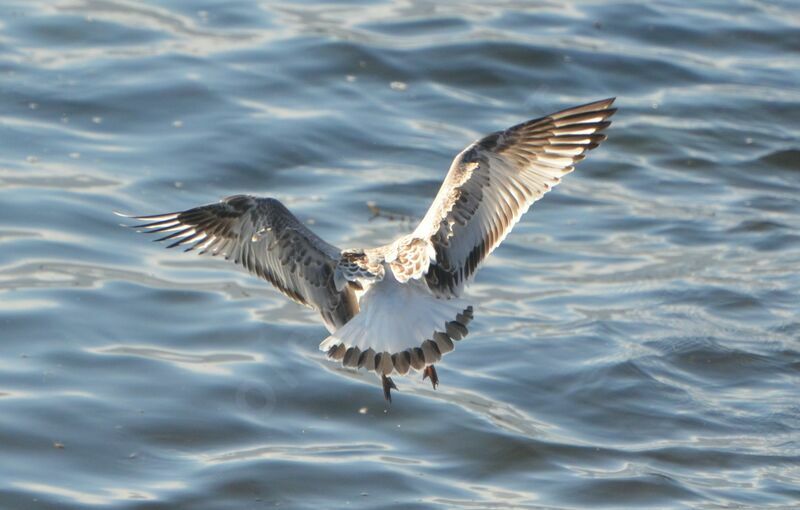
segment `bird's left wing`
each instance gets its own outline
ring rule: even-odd
[[[271,283],[280,291],[295,301],[319,310],[328,328],[334,330],[343,325],[359,310],[352,290],[347,286],[337,288],[335,277],[341,251],[320,238],[304,225],[277,199],[238,195],[226,198],[219,202],[178,212],[152,216],[130,216],[147,223],[133,227],[147,233],[164,233],[157,241],[170,241],[168,248],[185,246],[185,251],[197,250],[201,254],[221,255]]]
[[[456,157],[433,203],[411,237],[429,240],[435,250],[435,259],[425,275],[429,288],[438,295],[449,297],[460,295],[466,282],[475,272],[479,263],[496,248],[531,205],[560,182],[562,176],[572,171],[574,164],[584,158],[587,151],[596,147],[606,136],[599,133],[611,123],[607,120],[616,110],[610,107],[615,99],[611,98],[560,111],[541,118],[528,121],[487,136],[470,145]]]

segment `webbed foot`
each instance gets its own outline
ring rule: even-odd
[[[434,390],[438,387],[439,381],[438,376],[434,365],[430,365],[425,368],[423,374],[423,380],[429,377],[431,381]]]
[[[384,396],[387,401],[391,403],[391,390],[393,389],[397,390],[398,389],[393,380],[385,375],[381,373],[381,379],[383,388]]]

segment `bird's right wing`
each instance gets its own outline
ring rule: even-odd
[[[173,241],[167,247],[188,246],[184,251],[198,250],[200,254],[222,255],[268,281],[293,300],[319,310],[328,328],[333,331],[346,323],[359,310],[354,293],[347,285],[337,288],[335,277],[341,251],[324,241],[304,225],[277,199],[237,195],[226,198],[219,202],[178,212],[151,216],[130,216],[148,223],[134,227],[143,232],[167,234],[155,241]]]
[[[584,158],[586,153],[606,138],[600,132],[610,124],[608,120],[616,110],[612,108],[612,98],[571,108],[529,121],[489,135],[470,145],[456,157],[433,203],[412,236],[429,241],[435,250],[435,260],[425,275],[429,288],[441,296],[451,297],[460,295],[464,285],[476,271],[478,264],[496,248],[531,205],[560,182],[562,176],[572,171],[574,164]]]

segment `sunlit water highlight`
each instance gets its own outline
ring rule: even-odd
[[[625,508],[800,509],[800,177],[800,10],[790,1],[684,2],[383,2],[137,2],[121,0],[9,1],[0,8],[0,509],[124,508],[151,509],[334,508]],[[147,213],[190,207],[242,192],[278,197],[326,239],[342,247],[381,243],[409,230],[424,213],[455,153],[481,134],[564,107],[614,95],[620,108],[605,144],[530,212],[479,274],[471,292],[476,318],[469,337],[439,365],[442,386],[435,392],[418,378],[403,378],[393,406],[386,408],[376,378],[328,363],[316,347],[327,334],[314,315],[224,262],[167,252],[120,227],[111,210]]]

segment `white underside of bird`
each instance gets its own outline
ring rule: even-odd
[[[410,368],[423,368],[425,364],[412,363],[412,353],[407,363],[391,359],[391,355],[419,348],[434,362],[438,351],[439,356],[453,349],[452,342],[448,344],[443,335],[454,328],[452,324],[469,306],[466,300],[457,298],[444,299],[436,297],[420,279],[413,279],[403,283],[397,281],[389,271],[383,279],[369,287],[359,300],[360,312],[343,326],[337,329],[320,344],[320,349],[326,352],[339,348],[344,350],[342,357],[345,366],[367,366],[370,349],[375,354],[387,355],[382,364],[376,367],[376,371],[388,374],[394,369],[403,374]],[[427,340],[434,342],[436,348],[424,344]],[[368,353],[362,360],[361,353]],[[468,320],[462,319],[463,327]]]
[[[165,233],[158,241],[173,241],[168,247],[185,246],[185,250],[226,257],[268,281],[292,300],[318,310],[330,333],[319,348],[347,367],[371,369],[380,375],[387,400],[395,383],[387,376],[421,369],[436,386],[438,379],[433,366],[465,336],[474,311],[462,295],[481,262],[502,242],[529,207],[557,184],[591,150],[606,138],[600,132],[610,125],[612,98],[563,110],[498,131],[472,143],[456,156],[431,207],[415,230],[389,244],[373,248],[341,250],[318,237],[276,199],[242,195],[228,197],[219,202],[172,213],[150,216],[131,216],[147,222],[136,227],[146,233]]]

